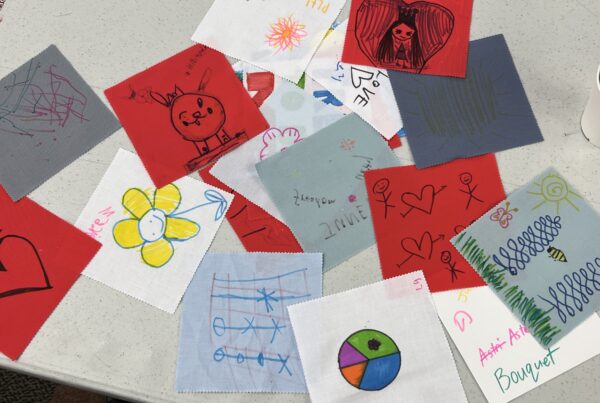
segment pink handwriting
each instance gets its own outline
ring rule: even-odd
[[[413,285],[418,286],[418,289],[416,286],[415,289],[417,291],[419,291],[423,289],[423,284],[421,283],[422,279],[423,278],[415,278],[417,279],[413,280]]]
[[[508,340],[507,342],[505,337],[501,340],[500,338],[496,338],[496,342],[490,343],[490,347],[486,349],[479,348],[480,362],[483,367],[485,362],[497,355],[503,348],[507,343],[509,347],[513,347],[519,339],[529,333],[526,327],[520,324],[518,328],[514,330],[510,327],[507,331]]]
[[[89,235],[93,238],[96,239],[100,238],[100,232],[102,232],[105,225],[107,225],[110,220],[108,219],[115,213],[112,207],[108,207],[98,212],[100,217],[95,219],[93,223],[89,226],[86,232]]]
[[[465,311],[461,310],[458,310],[454,315],[454,322],[461,332],[464,332],[466,325],[465,320],[469,320],[469,325],[473,323],[473,319],[471,315]]]

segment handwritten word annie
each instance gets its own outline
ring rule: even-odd
[[[325,3],[323,0],[306,0],[306,7],[310,7],[310,8],[319,10],[320,11],[325,14],[328,10],[330,6],[330,2]]]
[[[102,232],[104,228],[109,222],[111,217],[115,212],[112,207],[108,207],[102,210],[97,213],[99,217],[95,219],[93,223],[89,226],[85,232],[90,236],[95,239],[100,238],[100,232]]]
[[[363,164],[360,169],[360,172],[354,177],[358,180],[364,180],[364,173],[369,170],[373,168],[372,163],[373,159],[372,157],[357,155],[353,155],[354,158],[357,158],[363,160]]]
[[[600,274],[598,271],[600,268],[600,257],[596,257],[594,262],[587,262],[586,267],[564,275],[561,281],[556,282],[555,286],[548,286],[548,295],[544,296],[537,295],[539,298],[550,305],[550,311],[555,310],[560,319],[563,323],[567,323],[567,314],[571,317],[582,311],[590,301],[590,297],[600,290]]]
[[[552,349],[548,349],[548,352],[544,358],[533,363],[527,363],[517,370],[506,370],[500,367],[494,371],[494,376],[499,387],[504,394],[509,390],[511,386],[527,380],[533,381],[533,383],[537,383],[539,379],[541,369],[550,367],[556,364],[554,353],[558,351],[559,347]]]
[[[349,213],[345,213],[335,218],[334,218],[332,222],[323,222],[318,225],[323,228],[324,232],[324,239],[326,240],[332,238],[345,229],[353,227],[354,225],[364,221],[368,219],[368,217],[363,210],[361,205],[354,205],[355,209]]]
[[[293,205],[300,206],[300,202],[305,203],[312,203],[316,204],[319,209],[322,206],[334,204],[336,200],[334,199],[329,199],[324,197],[314,196],[309,196],[302,194],[296,189],[294,189],[295,194],[293,197],[295,200]]]
[[[516,342],[529,333],[526,327],[521,324],[516,330],[509,328],[507,332],[507,337],[501,339],[497,336],[496,341],[490,343],[489,348],[485,349],[479,348],[480,364],[481,362],[482,367],[484,366],[486,361],[490,360],[503,350],[504,346],[508,344],[509,348],[510,347],[514,346]]]
[[[547,248],[554,240],[558,235],[562,226],[560,216],[551,217],[549,214],[538,218],[530,225],[515,239],[509,239],[506,244],[506,248],[501,246],[498,251],[499,256],[494,254],[493,259],[496,264],[502,267],[512,275],[517,275],[519,270],[524,270],[533,257],[542,252],[546,252]]]

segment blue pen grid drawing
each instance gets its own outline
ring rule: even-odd
[[[322,254],[235,253],[231,254],[208,254],[201,264],[184,298],[177,372],[177,390],[183,392],[203,391],[246,392],[283,392],[306,393],[304,377],[287,311],[287,305],[318,297],[321,293]]]

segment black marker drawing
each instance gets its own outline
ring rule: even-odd
[[[406,217],[414,209],[421,211],[431,216],[436,196],[446,188],[446,185],[442,186],[436,191],[433,185],[426,185],[422,187],[419,195],[411,192],[406,192],[402,194],[401,199],[402,202],[410,208],[405,213],[400,213],[402,217]]]
[[[393,192],[388,191],[390,183],[387,178],[382,178],[376,182],[373,186],[372,190],[374,194],[381,196],[381,199],[375,197],[375,201],[379,202],[384,204],[384,218],[388,219],[387,216],[388,208],[395,208],[395,205],[389,204],[388,202]]]
[[[358,9],[355,27],[355,33],[360,50],[369,58],[373,65],[419,73],[426,67],[428,61],[440,50],[445,46],[452,33],[454,26],[454,16],[451,11],[440,5],[423,1],[416,2],[409,4],[401,0],[365,0]]]
[[[395,265],[400,268],[412,258],[415,256],[424,260],[430,260],[433,252],[433,248],[436,242],[442,240],[446,237],[441,233],[435,240],[429,231],[425,231],[418,242],[415,238],[407,237],[402,239],[401,246],[409,255],[405,260],[398,264]]]
[[[450,251],[444,250],[441,254],[441,261],[444,263],[449,267],[445,269],[450,272],[451,276],[451,282],[454,283],[454,281],[458,279],[458,274],[456,273],[464,273],[465,272],[459,269],[456,269],[456,262],[452,262],[452,256]]]
[[[6,235],[0,238],[0,299],[7,297],[32,292],[41,291],[53,289],[41,258],[34,244],[26,238],[18,235]],[[17,273],[18,270],[23,270],[17,264],[28,264],[34,262],[40,266],[37,267],[27,267],[26,270],[37,274],[35,270],[39,270],[39,278],[30,278],[24,279],[23,273]],[[27,259],[25,254],[29,254],[35,259]],[[6,255],[3,259],[4,252]]]
[[[471,186],[473,180],[472,173],[464,172],[459,175],[459,179],[460,183],[468,189],[459,189],[459,191],[468,195],[469,197],[465,208],[467,211],[469,207],[472,200],[476,200],[483,204],[484,201],[479,198],[474,194],[476,189],[477,189],[478,185]]]
[[[231,136],[224,128],[226,121],[226,111],[220,100],[213,96],[205,94],[203,90],[206,84],[201,84],[197,90],[185,92],[175,84],[173,93],[168,93],[164,96],[154,91],[150,91],[150,95],[156,102],[170,109],[171,124],[182,138],[193,143],[199,155],[186,164],[188,171],[193,171],[215,160],[220,156],[239,144],[242,137],[246,135],[245,131],[238,132]],[[203,83],[207,78],[208,71],[203,78]]]

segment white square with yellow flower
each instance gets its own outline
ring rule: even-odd
[[[77,221],[75,225],[104,245],[85,270],[83,274],[140,300],[170,313],[174,313],[199,264],[210,246],[232,200],[233,195],[189,177],[185,177],[161,188],[156,189],[137,155],[120,149]]]

